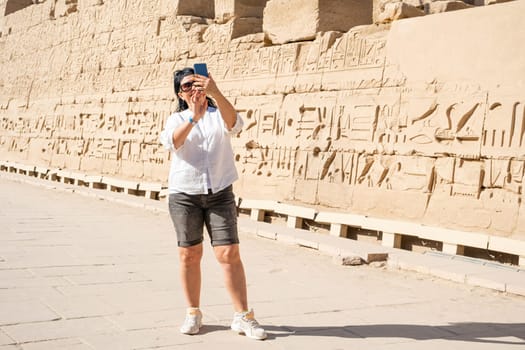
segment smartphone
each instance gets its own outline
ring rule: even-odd
[[[194,70],[195,74],[198,74],[203,76],[208,77],[208,74],[207,67],[206,63],[195,63],[194,66]]]

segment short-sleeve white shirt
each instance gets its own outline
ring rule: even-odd
[[[183,145],[176,149],[173,143],[173,132],[183,123],[187,123],[192,114],[190,109],[170,115],[160,136],[160,141],[166,149],[171,151],[172,159],[170,167],[168,184],[170,193],[207,194],[210,188],[214,194],[230,185],[238,178],[230,137],[240,132],[243,126],[243,121],[238,113],[234,128],[228,130],[218,108],[208,107],[206,113],[192,128]]]

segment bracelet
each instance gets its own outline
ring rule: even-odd
[[[189,119],[190,120],[188,120],[191,125],[195,125],[197,124],[197,120],[196,122],[191,116]]]

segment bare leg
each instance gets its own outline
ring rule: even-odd
[[[180,273],[182,287],[189,307],[200,307],[201,276],[200,264],[203,253],[203,248],[202,243],[197,245],[189,247],[179,247]]]
[[[248,310],[247,294],[246,281],[244,269],[240,256],[239,247],[238,243],[233,245],[215,246],[214,250],[216,257],[222,268],[224,273],[225,285],[230,295],[235,311],[239,312]]]

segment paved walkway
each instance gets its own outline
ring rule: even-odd
[[[219,349],[404,349],[525,349],[525,297],[470,285],[448,281],[425,274],[364,265],[349,267],[335,264],[330,257],[317,251],[259,237],[251,233],[247,223],[242,222],[241,249],[248,277],[250,301],[259,320],[269,332],[269,339],[260,343],[229,331],[232,309],[222,283],[221,273],[207,244],[203,264],[203,291],[202,296],[205,326],[199,336],[180,335],[177,328],[183,317],[184,305],[177,275],[178,265],[174,232],[166,212],[134,207],[125,199],[103,200],[95,196],[82,196],[56,184],[35,186],[14,176],[1,174],[0,179],[0,350],[23,349]],[[465,264],[449,261],[460,275]],[[417,265],[418,253],[408,253]]]

